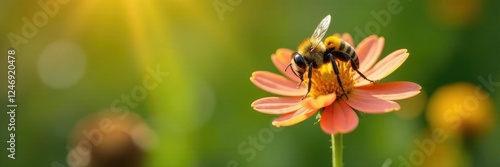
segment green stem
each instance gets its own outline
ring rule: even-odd
[[[333,167],[341,167],[343,166],[342,155],[342,151],[343,147],[342,142],[342,134],[335,134],[337,135],[332,134],[331,137],[332,147],[332,157]]]

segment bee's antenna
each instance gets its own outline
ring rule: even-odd
[[[291,63],[290,63],[286,66],[285,71],[286,73],[287,69],[291,66]]]
[[[286,66],[285,71],[285,73],[290,66],[291,68],[292,63],[290,63]],[[299,75],[295,72],[296,71],[292,69],[293,74],[299,78],[300,78]]]

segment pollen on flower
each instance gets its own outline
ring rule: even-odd
[[[340,87],[335,74],[331,63],[325,63],[317,68],[313,68],[312,82],[311,88],[308,96],[314,97],[315,98],[321,95],[330,94],[336,92],[337,97],[341,97],[343,94],[342,88]],[[354,76],[355,72],[351,67],[351,65],[349,61],[346,62],[338,60],[335,60],[339,70],[339,74],[344,90],[348,93],[353,88],[355,83]],[[304,75],[304,83],[307,85],[309,81],[307,71]]]

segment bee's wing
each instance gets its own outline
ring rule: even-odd
[[[311,38],[318,41],[322,41],[322,39],[325,35],[327,31],[330,24],[331,16],[329,15],[327,15],[319,24],[315,30]]]

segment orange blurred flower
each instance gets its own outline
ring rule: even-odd
[[[486,10],[485,9],[486,5],[484,0],[427,0],[425,3],[429,13],[431,17],[437,24],[454,28],[464,28],[473,26],[479,24]]]
[[[127,112],[127,114],[119,115],[108,109],[89,116],[80,120],[74,129],[71,136],[72,149],[68,152],[67,159],[69,166],[74,167],[140,167],[145,166],[145,160],[147,153],[157,142],[156,135],[154,131],[144,122],[140,116],[132,112]]]
[[[290,63],[293,51],[288,49],[279,49],[271,57],[274,64],[286,77],[266,71],[255,71],[250,79],[256,86],[266,91],[286,97],[267,97],[256,100],[251,105],[255,110],[267,114],[274,114],[281,115],[271,123],[275,126],[290,126],[298,123],[308,118],[314,114],[319,110],[322,110],[320,121],[320,126],[325,133],[331,134],[348,133],[354,130],[357,126],[359,121],[354,109],[367,113],[384,113],[400,109],[399,104],[393,101],[408,98],[417,95],[421,88],[418,84],[410,82],[393,82],[378,84],[373,84],[365,80],[352,70],[350,63],[336,60],[338,65],[343,86],[347,93],[348,98],[342,95],[339,84],[333,71],[331,64],[327,63],[313,70],[313,75],[310,81],[305,77],[303,86],[297,88],[297,84],[301,81],[290,71],[284,71],[285,67]],[[381,53],[385,42],[383,37],[378,37],[373,35],[366,38],[356,47],[356,51],[359,57],[360,65],[359,71],[366,75],[369,79],[376,80],[382,79],[390,74],[395,70],[406,60],[409,55],[406,49],[402,49],[394,51],[376,64],[375,64]],[[347,33],[340,37],[354,47],[352,37]],[[311,91],[305,99],[301,100],[307,90],[306,86],[307,82],[312,82]]]

